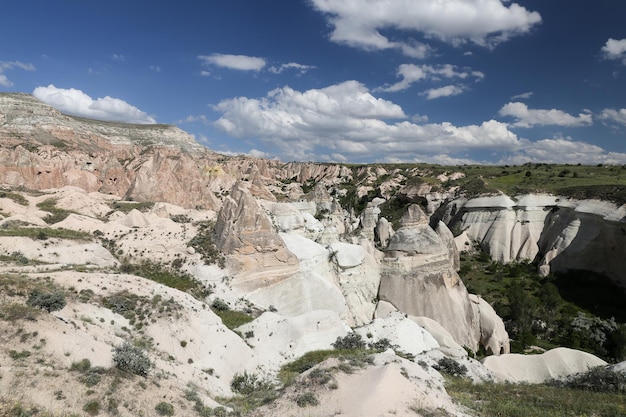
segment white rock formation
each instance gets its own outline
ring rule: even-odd
[[[402,227],[395,233],[390,242],[381,265],[381,283],[379,294],[381,300],[389,302],[399,310],[413,316],[425,316],[437,321],[453,336],[456,342],[473,350],[477,350],[480,343],[495,354],[509,352],[508,334],[499,331],[504,329],[503,324],[488,323],[490,330],[481,330],[481,312],[475,308],[466,289],[455,270],[455,262],[450,258],[451,248],[428,224],[428,218],[417,205],[412,205],[401,221]],[[488,316],[501,323],[501,319],[489,312]],[[493,338],[484,338],[490,332]]]
[[[592,271],[608,276],[618,283],[626,284],[626,276],[623,272],[626,255],[626,236],[624,224],[626,217],[626,206],[618,207],[610,202],[591,200],[578,201],[542,194],[529,194],[513,199],[504,195],[454,201],[448,205],[448,212],[443,219],[455,228],[464,231],[471,240],[478,243],[495,261],[506,262],[538,259],[540,263],[540,272],[544,274],[580,269]]]
[[[272,312],[266,312],[251,322],[241,326],[237,329],[244,337],[247,343],[251,345],[254,350],[259,363],[263,364],[264,368],[275,372],[285,363],[296,359],[310,351],[332,349],[332,345],[338,337],[344,337],[351,329],[342,322],[336,312],[328,310],[316,310],[298,316],[288,317]]]
[[[605,361],[591,354],[581,351],[565,348],[556,348],[543,353],[535,355],[509,354],[497,356],[488,356],[482,360],[483,365],[492,372],[499,381],[517,383],[541,383],[553,379],[561,379],[577,373],[584,372],[593,367],[606,365]]]
[[[378,342],[382,339],[387,339],[392,346],[397,346],[399,350],[416,356],[422,353],[430,350],[439,348],[439,344],[431,334],[404,314],[399,312],[395,312],[390,314],[383,318],[376,318],[370,323],[354,330],[362,336],[362,340],[368,343]]]

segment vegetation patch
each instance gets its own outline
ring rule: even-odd
[[[211,294],[212,290],[204,285],[189,274],[180,272],[164,266],[148,261],[144,261],[138,264],[134,264],[124,260],[120,267],[120,272],[136,275],[151,280],[169,287],[174,288],[192,295],[197,299],[202,300]]]
[[[213,312],[221,318],[223,324],[227,327],[232,330],[242,325],[250,322],[254,320],[253,316],[249,314],[231,309],[229,305],[221,299],[217,298],[212,303],[210,307]]]
[[[29,205],[28,201],[22,194],[10,191],[1,190],[0,193],[0,198],[7,198],[13,200],[14,202],[23,206],[27,206]]]
[[[278,387],[271,381],[252,373],[243,372],[242,374],[236,373],[231,382],[231,390],[239,395],[228,399],[220,399],[220,402],[227,406],[232,407],[237,413],[246,413],[272,401],[277,398],[279,394]]]
[[[60,310],[66,305],[65,294],[62,292],[42,292],[37,289],[31,290],[31,292],[26,302],[27,306],[36,307],[49,312]]]
[[[67,239],[74,240],[92,240],[92,236],[86,232],[70,230],[61,228],[57,229],[32,227],[11,227],[9,228],[0,228],[0,236],[11,237],[27,237],[39,240],[45,240],[49,238]]]
[[[70,214],[75,212],[73,211],[62,209],[56,206],[57,202],[57,199],[51,198],[37,204],[37,206],[40,210],[49,212],[50,214],[44,218],[44,221],[49,224],[54,224],[66,219]]]
[[[133,210],[137,210],[143,212],[147,212],[153,208],[155,203],[153,202],[145,202],[123,201],[114,201],[110,203],[111,210],[116,211],[120,211],[126,214]]]
[[[225,268],[225,256],[219,249],[215,243],[213,236],[215,223],[211,221],[196,222],[195,225],[198,229],[198,233],[188,242],[188,246],[193,247],[196,252],[200,254],[206,265],[215,264],[222,268]]]
[[[626,398],[623,394],[555,387],[541,384],[509,384],[487,383],[475,384],[464,378],[449,378],[446,384],[446,390],[455,401],[473,410],[477,417],[508,416],[577,417],[581,416],[616,417],[626,415]]]
[[[481,252],[473,255],[462,255],[460,274],[469,291],[478,294],[491,304],[504,321],[511,340],[511,351],[523,352],[532,345],[546,349],[561,346],[585,350],[610,361],[620,361],[626,359],[626,327],[624,323],[623,290],[604,277],[582,271],[577,271],[556,277],[552,276],[543,277],[538,274],[536,265],[526,262],[503,264],[491,261],[487,255]]]

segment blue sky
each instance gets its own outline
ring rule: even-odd
[[[178,125],[212,150],[229,154],[245,154],[288,161],[480,163],[519,164],[526,162],[605,163],[626,164],[626,2],[613,0],[580,1],[500,0],[294,0],[162,1],[22,0],[3,2],[0,21],[0,91],[28,92],[66,113],[107,120]]]

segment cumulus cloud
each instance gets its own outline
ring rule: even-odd
[[[472,78],[476,81],[481,81],[484,77],[484,73],[467,68],[460,68],[454,65],[447,64],[434,66],[430,65],[401,64],[398,68],[396,75],[402,80],[394,84],[381,86],[374,91],[395,92],[407,89],[415,82],[430,80],[436,81],[443,78],[448,79],[459,79],[464,80]]]
[[[243,71],[259,71],[265,67],[266,63],[265,59],[258,57],[254,57],[243,55],[220,54],[216,53],[211,55],[199,55],[198,57],[203,63],[216,66]]]
[[[499,116],[510,116],[517,119],[512,125],[516,127],[528,128],[535,126],[555,125],[558,126],[573,127],[588,126],[592,124],[592,115],[587,112],[574,116],[560,110],[554,109],[530,109],[525,103],[517,102],[509,102],[499,110]]]
[[[541,15],[508,0],[396,0],[392,1],[376,0],[311,0],[312,6],[326,16],[333,29],[330,37],[332,41],[369,50],[396,48],[411,56],[411,52],[424,52],[424,47],[415,48],[415,42],[398,41],[382,34],[381,31],[391,29],[409,33],[417,33],[455,45],[471,42],[483,46],[493,46],[514,36],[528,32],[532,27],[541,22]]]
[[[602,54],[606,59],[617,60],[621,60],[624,65],[626,65],[626,39],[622,39],[618,40],[611,38],[609,38],[606,43],[601,49]]]
[[[242,97],[225,100],[216,105],[214,109],[223,115],[214,124],[219,128],[232,136],[240,138],[259,138],[279,151],[284,158],[300,160],[315,159],[322,154],[333,155],[343,155],[350,160],[369,158],[380,159],[381,155],[409,158],[411,154],[441,154],[450,150],[459,151],[477,149],[511,150],[516,148],[519,142],[517,136],[507,129],[507,125],[494,120],[486,121],[479,125],[455,126],[449,122],[425,124],[410,122],[401,107],[390,101],[375,97],[364,85],[356,81],[348,81],[325,88],[297,91],[289,87],[275,89],[261,99]]]
[[[269,71],[275,74],[280,74],[286,70],[297,70],[301,75],[312,69],[315,69],[316,67],[311,65],[307,65],[291,62],[290,63],[282,64],[278,66],[273,66],[269,68]]]
[[[35,67],[29,63],[25,63],[18,61],[0,61],[0,86],[9,87],[13,86],[13,84],[4,73],[7,70],[15,69],[15,68],[24,70],[29,71],[34,71]]]
[[[506,157],[499,161],[499,164],[522,164],[528,162],[555,163],[608,164],[622,164],[626,163],[626,153],[610,152],[596,145],[580,141],[575,141],[568,137],[556,137],[551,139],[545,139],[534,142],[523,140],[521,148],[516,154]]]
[[[608,108],[603,110],[598,116],[601,120],[608,122],[616,123],[620,125],[626,126],[626,109],[623,108],[618,110]]]
[[[62,112],[73,115],[101,120],[143,124],[151,124],[156,123],[155,119],[151,117],[144,112],[124,101],[123,100],[106,96],[102,98],[93,99],[89,96],[80,90],[72,88],[68,89],[58,88],[53,85],[45,87],[41,86],[34,89],[33,94],[36,98],[56,108]]]

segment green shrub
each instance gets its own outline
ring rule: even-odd
[[[230,385],[232,390],[237,393],[244,395],[250,395],[256,392],[261,391],[273,390],[275,388],[273,382],[259,378],[259,376],[253,373],[248,374],[245,370],[243,374],[236,373],[233,378]]]
[[[357,333],[350,333],[343,337],[337,337],[336,341],[332,345],[335,349],[340,350],[356,350],[365,349],[366,343],[362,340],[362,336]]]
[[[174,408],[172,404],[165,402],[159,402],[155,407],[156,413],[162,416],[173,416],[174,414]]]
[[[72,371],[77,371],[83,373],[87,372],[91,367],[91,363],[89,359],[85,358],[80,361],[72,363],[70,369]]]
[[[459,363],[455,360],[448,357],[444,357],[439,360],[437,364],[433,366],[436,370],[450,375],[459,377],[461,376],[465,376],[467,372],[467,367],[464,365]]]
[[[310,392],[306,392],[302,394],[301,394],[296,397],[296,404],[300,407],[315,406],[319,405],[319,402],[314,393]]]
[[[230,310],[230,307],[226,302],[219,298],[217,298],[212,302],[211,307],[211,309],[215,311],[226,311]]]
[[[599,366],[590,369],[586,372],[577,374],[563,381],[553,381],[549,384],[559,387],[578,389],[597,392],[626,392],[626,373],[614,371],[606,366]]]
[[[40,308],[48,312],[56,311],[62,309],[66,304],[65,295],[61,292],[51,292],[43,293],[36,289],[32,290],[26,303],[30,306]]]
[[[113,362],[118,369],[141,376],[146,377],[153,365],[149,358],[144,350],[125,341],[122,345],[114,348]]]
[[[95,399],[87,402],[83,407],[83,411],[92,416],[98,415],[100,411],[101,406],[99,401]]]

